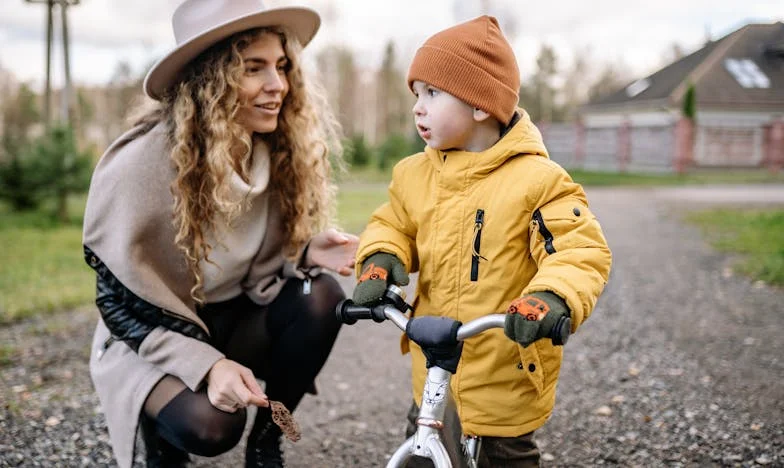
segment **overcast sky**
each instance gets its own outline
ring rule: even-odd
[[[545,42],[555,46],[562,67],[568,66],[575,52],[589,54],[595,61],[612,61],[624,65],[631,76],[638,77],[656,70],[674,42],[690,53],[702,45],[708,32],[715,40],[747,23],[784,21],[783,0],[659,0],[640,2],[629,0],[553,0],[546,1],[492,0],[485,2],[474,0],[299,0],[297,4],[311,6],[322,14],[324,21],[321,30],[308,50],[312,53],[329,44],[339,43],[354,48],[362,65],[371,67],[379,65],[386,41],[393,39],[397,42],[402,68],[407,65],[416,47],[430,35],[453,24],[480,14],[479,3],[489,3],[510,37],[524,78],[530,72],[541,43]],[[105,83],[110,79],[120,61],[127,61],[138,75],[174,45],[170,22],[171,14],[181,0],[81,0],[79,5],[69,8],[69,27],[71,38],[71,73],[75,82],[83,84]],[[0,0],[0,67],[10,71],[19,79],[41,87],[45,72],[45,7],[41,4],[29,4],[22,0]],[[54,82],[62,83],[62,45],[58,42],[55,49]],[[283,0],[266,0],[266,5],[283,5],[296,3]]]

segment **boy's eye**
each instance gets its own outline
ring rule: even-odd
[[[428,88],[427,91],[428,96],[432,97],[436,95],[438,91],[432,88]]]

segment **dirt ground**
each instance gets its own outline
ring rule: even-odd
[[[784,466],[784,342],[778,335],[784,325],[784,290],[732,274],[733,257],[713,251],[697,229],[681,222],[683,211],[715,204],[784,203],[784,186],[761,187],[697,187],[685,189],[588,189],[588,195],[614,253],[614,265],[608,286],[591,318],[567,344],[554,415],[536,435],[545,466]],[[0,361],[0,466],[114,466],[102,415],[87,374],[88,346],[98,312],[86,307],[0,329],[0,342],[7,356]],[[399,331],[390,324],[368,323],[345,326],[318,382],[320,395],[306,397],[295,415],[303,430],[302,441],[284,446],[288,467],[382,467],[403,437],[405,413],[411,399],[408,360],[398,352]],[[195,466],[242,466],[242,445],[219,458],[195,460]],[[352,281],[343,282],[348,293]]]

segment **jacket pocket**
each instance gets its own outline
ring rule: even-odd
[[[540,356],[537,348],[534,343],[525,348],[518,346],[520,361],[518,364],[518,370],[526,375],[525,377],[535,389],[538,397],[542,396],[544,385],[544,372]]]
[[[532,213],[531,234],[532,247],[537,239],[537,230],[544,242],[544,246],[545,250],[548,254],[552,254],[556,252],[554,245],[554,237],[552,233],[545,223],[544,218],[540,210],[538,209]]]
[[[476,212],[473,233],[471,249],[472,253],[470,279],[473,282],[478,281],[479,267],[480,260],[486,260],[486,258],[481,255],[481,242],[482,230],[484,226],[484,210],[479,208]]]

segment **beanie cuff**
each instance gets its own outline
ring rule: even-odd
[[[412,85],[414,81],[421,81],[453,95],[471,106],[486,111],[504,125],[509,123],[518,104],[518,90],[513,90],[480,67],[449,51],[434,46],[424,45],[417,52],[412,62],[407,79],[409,88],[413,90]],[[520,72],[514,69],[515,74]]]

